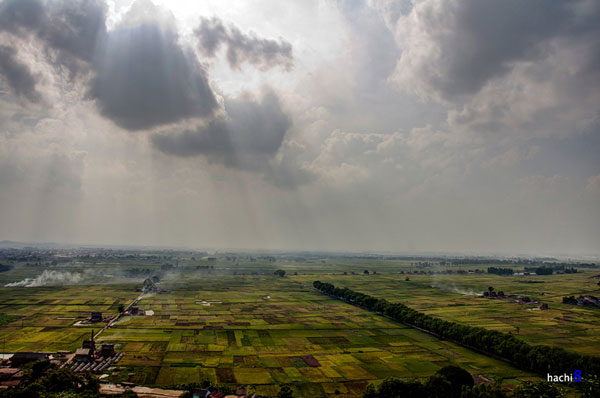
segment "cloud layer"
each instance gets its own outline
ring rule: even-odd
[[[263,71],[278,66],[289,71],[293,65],[292,45],[282,40],[278,41],[267,39],[262,39],[253,34],[244,34],[234,26],[226,27],[220,19],[214,17],[210,19],[203,17],[195,33],[198,38],[198,47],[201,53],[209,57],[214,57],[223,44],[227,46],[227,59],[231,68],[240,68],[243,63],[248,63]]]
[[[8,84],[16,95],[20,97],[23,97],[32,102],[38,102],[41,97],[35,87],[37,82],[35,76],[33,76],[28,66],[17,59],[17,52],[15,48],[7,46],[0,45],[0,73],[6,80]]]
[[[108,33],[105,46],[102,53],[98,54],[95,64],[95,75],[91,83],[89,95],[96,100],[102,114],[124,128],[130,130],[140,130],[175,122],[191,117],[200,118],[211,116],[218,107],[216,96],[209,84],[207,72],[200,64],[193,53],[179,45],[175,33],[163,30],[155,25],[145,24],[140,26],[120,28]]]
[[[457,127],[466,127],[478,131],[520,135],[526,137],[577,134],[587,130],[596,122],[600,97],[596,88],[600,82],[600,29],[594,21],[600,18],[600,7],[597,2],[585,0],[568,2],[552,1],[448,1],[428,0],[415,4],[409,12],[399,18],[395,26],[397,40],[402,50],[395,72],[390,78],[400,89],[417,94],[422,98],[439,102],[449,107],[448,122]]]
[[[220,162],[228,166],[244,169],[257,169],[264,165],[264,161],[274,156],[280,148],[287,130],[291,127],[291,120],[282,109],[280,102],[276,95],[270,91],[263,94],[262,99],[256,100],[246,94],[240,98],[226,99],[224,108],[225,116],[214,120],[193,130],[189,130],[179,133],[170,133],[158,134],[152,137],[152,141],[155,147],[167,154],[184,157],[199,155],[206,155],[209,160]]]
[[[90,0],[0,0],[0,237],[7,239],[273,248],[537,252],[562,251],[577,253],[596,251],[600,244],[599,180],[600,122],[600,4],[596,1],[388,0],[283,2],[264,0],[232,6],[225,2],[175,2],[148,0],[102,2]]]

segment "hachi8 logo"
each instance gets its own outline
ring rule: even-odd
[[[579,382],[583,379],[580,370],[575,370],[572,374],[554,375],[547,374],[547,381],[550,382]]]

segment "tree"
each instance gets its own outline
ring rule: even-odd
[[[473,378],[469,372],[457,366],[453,365],[449,365],[442,368],[436,372],[436,374],[445,378],[450,384],[450,389],[453,397],[460,397],[461,391],[463,386],[473,387],[474,383]]]
[[[537,383],[529,382],[525,381],[515,388],[513,395],[514,397],[525,398],[562,398],[566,396],[563,390],[554,383]]]
[[[364,270],[363,274],[368,275],[369,275],[369,271],[368,270]]]
[[[290,387],[286,386],[283,386],[278,393],[276,397],[279,398],[295,398],[293,392]]]
[[[394,378],[387,378],[379,385],[377,390],[379,398],[419,398],[427,395],[422,384],[417,381],[404,381]]]
[[[375,388],[372,384],[368,384],[368,385],[364,392],[363,393],[362,398],[378,398],[378,395]]]
[[[461,394],[461,398],[507,398],[507,393],[502,390],[501,383],[495,382],[493,386],[487,385],[482,383],[471,388],[465,388]]]
[[[579,387],[582,394],[581,398],[592,398],[597,396],[598,391],[600,391],[600,378],[596,376],[587,376],[581,382],[577,383],[581,385],[577,386]]]
[[[362,398],[378,398],[378,395],[375,388],[372,384],[368,384],[368,385],[364,392],[363,393]]]
[[[490,294],[494,291],[494,287],[493,286],[489,286],[488,289],[488,290]]]
[[[285,276],[286,272],[286,271],[279,269],[275,271],[274,274],[275,275],[282,277]]]
[[[31,378],[32,380],[36,380],[43,376],[47,369],[52,368],[54,367],[49,360],[45,359],[44,359],[34,362],[31,368]]]
[[[431,397],[442,398],[460,398],[460,389],[457,396],[450,382],[444,377],[436,374],[430,377],[426,382],[424,386],[425,390],[425,396]]]
[[[125,311],[125,308],[124,304],[119,304],[118,308],[118,312],[121,313]]]

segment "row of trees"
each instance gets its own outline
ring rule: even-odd
[[[411,308],[401,303],[391,303],[384,299],[381,299],[345,288],[336,287],[332,284],[316,281],[312,284],[317,290],[348,302],[385,315],[395,320],[430,332],[440,337],[509,361],[518,368],[540,374],[570,374],[579,369],[584,376],[600,375],[600,358],[567,351],[561,348],[541,345],[532,346],[510,334],[461,324],[436,318]]]
[[[512,268],[500,267],[488,267],[487,271],[489,274],[506,275],[513,275],[514,271]]]
[[[524,270],[526,272],[532,272],[538,275],[552,275],[555,270],[566,273],[578,273],[577,269],[573,268],[557,267],[549,267],[544,266],[540,267],[525,267]],[[503,267],[488,267],[487,271],[489,274],[506,275],[513,275],[515,271],[511,268]]]

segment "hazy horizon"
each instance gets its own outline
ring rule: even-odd
[[[588,256],[600,254],[600,24],[600,3],[592,0],[557,2],[400,0],[278,2],[260,0],[233,5],[222,1],[78,0],[1,0],[0,5],[0,240],[88,245],[407,253],[479,253]]]
[[[145,251],[145,250],[156,251],[164,250],[178,252],[204,252],[208,255],[232,253],[255,254],[259,255],[272,254],[299,254],[333,256],[339,255],[346,256],[370,256],[379,257],[392,256],[421,257],[425,259],[434,257],[461,258],[480,258],[515,259],[519,258],[526,259],[547,259],[585,261],[600,261],[600,253],[573,253],[549,252],[545,253],[525,252],[509,252],[445,251],[428,250],[416,251],[405,251],[358,249],[353,250],[335,249],[316,249],[295,247],[283,248],[228,247],[177,246],[173,245],[161,245],[143,244],[131,245],[107,242],[103,243],[77,242],[26,242],[3,239],[0,243],[0,249],[12,249],[35,248],[54,250],[78,250],[95,249]]]

